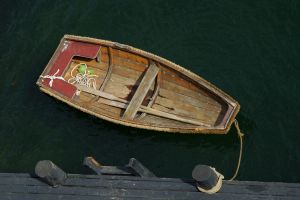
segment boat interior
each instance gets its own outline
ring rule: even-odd
[[[86,64],[88,69],[91,73],[90,77],[94,79],[93,83],[96,90],[115,97],[117,99],[107,99],[89,92],[80,91],[80,95],[73,96],[72,102],[101,115],[116,119],[128,121],[132,120],[136,123],[166,127],[194,128],[199,126],[216,127],[224,124],[224,119],[228,109],[228,103],[195,81],[167,66],[142,56],[126,51],[102,45],[96,59],[92,59],[74,56],[65,70],[63,76],[67,81],[73,78],[78,72],[78,66],[81,64]],[[179,118],[165,117],[150,112],[165,113]]]

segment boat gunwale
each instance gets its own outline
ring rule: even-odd
[[[55,91],[49,87],[45,86],[40,83],[41,78],[39,77],[36,83],[39,86],[40,90],[82,111],[98,117],[102,119],[110,121],[115,123],[143,129],[154,130],[168,132],[193,133],[201,133],[206,134],[212,133],[221,134],[225,134],[229,131],[232,124],[236,116],[240,109],[240,104],[236,101],[229,95],[206,80],[194,73],[168,60],[156,55],[136,48],[128,45],[125,45],[115,42],[87,37],[78,36],[72,35],[64,35],[55,51],[42,73],[42,75],[49,72],[53,63],[56,59],[60,53],[60,49],[63,47],[64,41],[69,40],[85,42],[89,43],[102,45],[125,51],[139,55],[148,59],[152,59],[157,62],[161,63],[172,69],[181,73],[196,82],[199,86],[203,87],[220,98],[227,103],[228,108],[220,124],[216,126],[213,126],[210,128],[198,126],[190,128],[186,127],[181,129],[181,128],[162,127],[158,125],[153,126],[149,125],[144,125],[137,123],[133,121],[127,121],[120,119],[114,119],[113,117],[109,117],[105,115],[96,113],[73,103],[60,95]],[[227,115],[227,119],[225,118]],[[226,122],[224,123],[224,119]]]

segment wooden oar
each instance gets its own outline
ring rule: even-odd
[[[129,103],[129,102],[123,99],[117,97],[111,94],[90,88],[85,86],[77,85],[76,84],[77,89],[81,91],[89,93],[95,95],[105,98],[105,99],[100,99],[99,102],[105,104],[116,107],[126,109]],[[161,111],[145,106],[141,105],[137,111],[142,112],[170,119],[195,125],[209,127],[211,126],[201,122],[176,116],[176,115]],[[108,100],[104,100],[106,99],[110,99]],[[113,101],[108,101],[111,100]]]

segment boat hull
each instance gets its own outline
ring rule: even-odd
[[[235,100],[212,84],[195,74],[163,58],[130,46],[104,40],[68,35],[64,35],[57,49],[37,82],[42,91],[82,111],[111,122],[132,127],[158,131],[188,133],[210,133],[223,134],[227,133],[240,108],[239,104]],[[74,74],[79,74],[78,69],[84,63],[93,74],[89,77],[95,85],[90,83],[90,87],[78,89],[80,85],[74,81]]]

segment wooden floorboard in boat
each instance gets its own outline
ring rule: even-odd
[[[216,99],[215,99],[211,97],[215,95],[212,95],[207,92],[203,90],[205,89],[200,88],[193,83],[189,82],[189,81],[182,78],[175,73],[175,70],[174,72],[167,74],[166,73],[162,75],[162,81],[166,83],[167,84],[169,83],[175,85],[175,86],[179,86],[183,89],[188,93],[197,93],[196,98],[199,99],[203,100],[204,103],[212,104],[218,106],[220,106]],[[134,77],[134,76],[139,74],[135,69],[131,68],[127,68],[127,76]],[[119,74],[125,76],[126,76],[126,73],[124,71],[123,74]],[[166,68],[162,68],[162,71],[165,72]],[[164,84],[160,87],[164,88]],[[120,72],[115,72],[118,73]]]
[[[211,98],[211,94],[208,93],[208,92],[201,88],[199,88],[199,86],[193,83],[191,83],[192,80],[186,77],[185,77],[174,70],[168,67],[161,64],[161,66],[163,66],[161,70],[162,72],[163,80],[166,81],[179,85],[195,92],[201,93],[204,96]],[[145,70],[146,65],[143,65],[140,63],[133,62],[131,61],[118,58],[116,58],[116,65],[125,66],[129,69],[134,73],[133,71],[142,72],[146,71]],[[130,65],[127,65],[127,63],[130,63]]]
[[[194,92],[200,93],[204,96],[211,98],[212,96],[215,97],[215,95],[214,95],[191,79],[183,75],[168,67],[164,67],[162,70],[162,79],[165,81],[178,85]]]
[[[161,80],[165,83],[161,85],[160,86],[160,90],[163,96],[166,97],[165,93],[177,93],[173,95],[179,94],[177,95],[181,99],[182,99],[186,97],[188,102],[199,102],[200,106],[192,103],[194,105],[198,107],[204,107],[202,106],[208,107],[209,110],[211,106],[212,107],[217,107],[217,110],[221,108],[221,105],[217,102],[206,96],[201,95],[201,93],[197,93],[188,89],[182,87],[169,82],[165,80]],[[129,68],[118,66],[114,66],[114,68],[113,73],[121,76],[127,78],[127,80],[135,80],[139,78],[142,74],[142,73],[136,71]],[[168,90],[169,87],[173,89]],[[171,87],[174,87],[174,91],[173,88]],[[168,89],[165,89],[163,88],[167,88]]]
[[[99,114],[114,118],[118,120],[119,120],[123,112],[123,110],[119,108],[114,107],[100,103],[96,102],[90,105],[90,109],[91,107],[93,110],[93,111]]]
[[[128,68],[125,66],[114,65],[114,73],[127,78],[135,80],[139,79],[140,77],[143,73],[144,72],[137,71],[130,68]],[[146,72],[146,67],[145,70]]]
[[[169,99],[173,99],[180,100],[176,103],[180,104],[187,103],[187,102],[192,106],[202,109],[202,112],[215,112],[217,116],[219,114],[221,110],[221,106],[220,104],[212,105],[209,104],[209,101],[205,101],[206,97],[199,98],[200,94],[197,94],[198,98],[189,97],[182,94],[176,93],[172,90],[166,90],[162,88],[161,87],[160,92],[161,96],[166,97]],[[123,68],[117,67],[119,68],[113,72],[115,73],[112,76],[112,82],[116,83],[117,82],[121,82],[127,85],[138,85],[140,81],[135,82],[133,79],[125,77],[118,75],[120,74],[119,72],[123,70],[128,72],[128,68]],[[126,92],[125,95],[120,96],[123,97],[129,92]],[[118,90],[115,91],[116,95],[117,95]],[[128,88],[124,88],[125,92]],[[115,74],[117,72],[119,74]],[[132,74],[131,77],[133,77]],[[191,110],[187,111],[190,112],[190,111]],[[127,73],[130,74],[132,73]],[[191,91],[186,91],[189,92]]]
[[[202,88],[198,88],[201,87],[195,84],[196,83],[191,83],[192,80],[186,77],[185,77],[174,70],[168,67],[161,64],[162,68],[161,70],[162,72],[162,78],[163,80],[180,86],[188,89],[195,92],[200,93],[204,96],[206,96],[211,99],[213,99],[212,96],[214,96],[207,91],[203,91],[206,89]],[[119,55],[115,55],[115,65],[124,66],[128,69],[134,73],[134,71],[139,72],[144,72],[147,66],[147,65],[130,60],[126,60],[123,56],[123,58],[117,57]],[[105,63],[109,61],[104,59]]]
[[[114,55],[123,59],[131,60],[135,62],[143,64],[147,66],[149,65],[149,59],[142,56],[138,54],[133,53],[126,51],[121,50],[113,48],[113,51],[112,52]],[[104,50],[100,52],[103,54],[107,54],[107,49],[105,48],[102,49]]]
[[[176,99],[182,102],[177,102],[179,105],[185,103],[189,102],[188,103],[195,107],[195,109],[199,108],[201,109],[202,107],[202,112],[206,113],[209,109],[210,111],[208,112],[215,112],[217,116],[221,110],[221,105],[217,104],[218,105],[211,105],[210,106],[209,101],[205,101],[206,97],[199,98],[200,94],[197,94],[198,98],[189,97],[182,94],[176,93],[172,90],[166,90],[162,88],[161,87],[160,92],[161,96],[166,97],[169,99]],[[125,68],[117,67],[119,68],[114,68],[114,70],[113,74],[111,78],[111,82],[106,89],[107,92],[111,92],[115,95],[121,98],[126,98],[130,91],[129,89],[128,91],[128,86],[131,85],[138,85],[139,81],[135,82],[133,79],[129,78],[124,77],[119,75],[120,74],[124,75],[125,73],[123,74],[119,72],[124,71],[132,71],[124,67]],[[186,112],[190,112],[192,110],[194,111],[194,109],[191,109],[186,111]],[[129,85],[126,87],[124,87],[124,84]],[[131,75],[132,78],[135,77]],[[127,74],[132,74],[133,73],[129,73]],[[119,74],[115,74],[117,72]],[[118,83],[122,82],[122,84]],[[118,92],[121,91],[121,93]],[[189,92],[191,91],[186,91]]]
[[[106,86],[104,89],[104,91],[112,94],[120,98],[130,100],[135,90],[139,84],[141,80],[135,80],[120,76],[120,75],[114,73],[114,70],[112,76],[111,74],[111,79],[108,81]],[[154,84],[152,84],[150,88],[151,91],[155,90],[154,89]]]
[[[95,95],[84,92],[80,92],[80,95],[76,96],[78,97],[80,102],[84,102],[85,103],[90,102],[94,97],[95,99]]]
[[[92,99],[89,103],[83,104],[83,106],[99,114],[103,114],[107,116],[118,118],[122,115],[119,115],[123,112],[122,109],[115,107],[110,106],[105,104],[100,103],[94,99]]]
[[[166,107],[170,105],[160,104],[163,102],[160,102],[155,106],[163,111],[169,111],[169,113],[176,114],[176,112],[181,112],[180,115],[186,117],[192,116],[192,118],[202,120],[206,117],[211,124],[222,109],[220,104],[215,99],[210,97],[195,85],[180,77],[171,69],[164,69],[167,67],[163,67],[164,74],[160,86],[160,94],[164,99],[164,103],[172,101],[174,98],[181,101],[171,105],[181,106],[183,109],[177,109],[175,113]],[[132,93],[132,89],[139,84],[140,79],[147,68],[146,62],[142,63],[135,62],[140,59],[132,60],[127,60],[131,58],[122,53],[122,57],[113,50],[114,62],[112,75],[104,90],[105,91],[121,98],[128,98],[129,93]],[[106,48],[101,48],[102,55],[101,58],[101,62],[99,63],[94,60],[84,60],[87,64],[89,66],[101,69],[106,73],[108,65],[108,56]],[[81,58],[77,58],[76,62],[79,63]],[[188,106],[180,104],[184,103],[190,104]],[[208,110],[213,113],[206,114]],[[196,109],[198,113],[194,113]],[[154,88],[154,83],[151,87]],[[180,83],[178,86],[178,79]],[[101,75],[105,77],[105,74]]]
[[[160,88],[159,92],[159,96],[166,98],[172,99],[176,99],[178,101],[186,103],[184,104],[189,104],[196,107],[204,110],[207,112],[214,112],[219,113],[221,109],[221,105],[212,105],[208,103],[209,102],[204,100],[206,99],[198,98],[197,99],[192,97],[191,97],[178,93],[171,91],[173,90],[168,90],[161,88]]]
[[[184,128],[190,127],[191,128],[196,127],[196,126],[182,122],[181,122],[174,120],[169,119],[156,116],[149,114],[148,114],[141,119],[138,121],[144,122],[148,124],[153,125],[164,127]]]
[[[186,105],[182,104],[179,104],[174,101],[165,98],[157,97],[156,101],[155,102],[152,107],[152,108],[180,116],[190,119],[200,120],[201,122],[208,123],[212,124],[216,120],[218,115],[217,115],[213,113],[207,113],[202,110],[204,109],[198,109],[187,104]]]
[[[103,114],[107,116],[118,118],[122,115],[119,115],[123,112],[122,109],[102,104],[96,101],[95,95],[90,94],[85,92],[81,92],[80,95],[75,98],[74,101],[81,106],[99,114]],[[78,99],[79,97],[79,101]]]
[[[169,91],[170,91],[190,97],[201,100],[204,104],[205,103],[215,106],[220,106],[220,103],[213,98],[207,96],[202,94],[203,93],[193,91],[175,83],[167,81],[163,79],[162,78],[161,84],[161,88],[163,88]]]
[[[147,65],[149,65],[149,59],[141,56],[137,54],[132,53],[123,51],[118,49],[114,49],[113,53],[117,55],[119,57],[125,59],[129,59],[134,61],[137,62]]]
[[[200,93],[204,96],[206,96],[211,99],[213,95],[211,94],[203,88],[198,88],[201,87],[195,84],[196,83],[191,83],[192,80],[186,77],[185,77],[174,70],[166,66],[161,64],[162,68],[161,70],[162,72],[162,80],[170,82],[179,85],[182,87],[186,88],[195,92]],[[138,72],[144,72],[146,67],[147,67],[146,62],[142,63],[138,62],[135,61],[139,59],[134,60],[130,60],[130,56],[125,57],[127,56],[119,57],[121,53],[113,55],[115,56],[115,65],[124,66],[127,68],[134,70]],[[104,52],[103,59],[104,62],[108,62],[108,56],[104,56],[105,54]],[[122,55],[129,53],[118,50],[116,51],[121,52]],[[115,52],[116,50],[112,51]]]
[[[218,113],[215,113],[205,112],[205,110],[191,106],[188,104],[182,104],[182,102],[179,102],[175,100],[172,100],[160,97],[159,95],[156,100],[152,107],[154,108],[158,106],[160,106],[158,108],[159,110],[164,109],[161,111],[165,111],[173,114],[177,114],[184,117],[207,121],[205,120],[211,118],[216,118],[218,115]]]
[[[114,63],[115,65],[126,66],[129,68],[134,69],[134,70],[142,72],[143,71],[148,67],[148,65],[143,63],[137,62],[133,60],[122,58],[115,54],[113,54],[114,58]],[[106,58],[106,54],[104,54],[103,57],[103,62],[108,62],[108,58]]]
[[[93,101],[93,100],[95,96],[84,92],[81,92],[80,97],[80,102],[82,102],[80,105],[85,108],[87,108],[99,114],[106,115],[104,116],[112,117],[117,119],[121,116],[124,111],[124,109],[122,109],[114,107],[97,102]],[[136,122],[141,124],[148,123],[167,126],[170,125],[176,125],[180,126],[187,125],[186,123],[179,122],[175,120],[166,119],[161,117],[156,117],[148,114],[141,120],[137,121]],[[151,121],[146,121],[149,119]],[[192,126],[190,125],[188,124],[188,126]]]
[[[125,99],[127,98],[131,91],[131,90],[127,88],[124,84],[120,83],[114,82],[109,81],[106,85],[105,89],[104,87],[104,92],[106,92],[120,98]]]
[[[88,109],[93,111],[94,112],[105,116],[114,118],[115,119],[119,119],[122,115],[124,111],[124,109],[122,109],[114,107],[108,105],[93,101],[91,101],[93,96],[93,95],[88,94],[83,92],[80,95],[82,100],[85,99],[83,100],[87,103],[83,103],[83,101],[80,101],[80,106],[81,106]],[[195,126],[185,123],[174,120],[164,118],[151,115],[152,114],[147,114],[145,117],[140,120],[137,120],[136,123],[141,124],[153,124],[167,127],[170,126],[179,128],[184,126],[185,127],[195,127]]]

